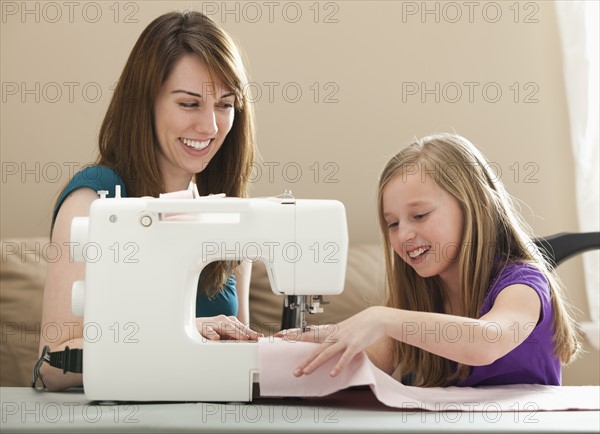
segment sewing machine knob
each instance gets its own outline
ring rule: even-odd
[[[79,317],[83,317],[84,311],[85,286],[85,281],[74,281],[72,288],[71,300],[72,306],[72,314]]]

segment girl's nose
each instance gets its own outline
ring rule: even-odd
[[[398,240],[401,244],[404,243],[412,241],[416,237],[416,233],[412,226],[409,224],[400,224],[397,232],[398,238]]]

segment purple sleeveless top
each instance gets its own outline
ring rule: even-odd
[[[528,330],[533,328],[532,333],[520,345],[504,356],[486,366],[474,366],[469,376],[455,385],[460,386],[498,385],[507,384],[528,384],[561,385],[561,366],[559,358],[555,355],[553,338],[554,330],[554,314],[551,302],[549,284],[543,273],[533,266],[521,263],[514,263],[508,265],[500,272],[492,283],[480,312],[482,316],[490,311],[497,297],[504,288],[516,284],[522,284],[531,287],[537,294],[541,302],[540,318],[536,324],[527,324]],[[490,339],[497,339],[497,329],[488,329],[486,336]],[[515,330],[508,330],[509,334],[519,332],[515,326]]]

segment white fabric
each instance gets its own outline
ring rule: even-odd
[[[571,131],[571,140],[575,164],[577,204],[580,230],[584,232],[600,230],[599,168],[600,162],[599,147],[599,122],[600,116],[599,105],[599,3],[595,1],[556,1],[556,9],[562,43],[566,92]],[[591,321],[583,325],[583,329],[593,346],[600,350],[600,280],[599,273],[600,253],[596,251],[584,254],[584,271]]]
[[[259,370],[260,396],[265,397],[315,397],[327,395],[352,386],[369,385],[378,400],[387,406],[406,409],[471,411],[496,411],[591,410],[600,410],[600,386],[562,386],[520,385],[477,387],[422,388],[402,385],[373,365],[364,352],[359,353],[337,377],[330,377],[329,373],[339,358],[335,356],[309,376],[294,377],[293,370],[320,344],[283,340],[270,337],[259,339]]]

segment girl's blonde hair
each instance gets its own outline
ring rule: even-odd
[[[99,155],[96,164],[112,167],[124,181],[129,196],[157,196],[165,191],[164,180],[158,166],[159,145],[154,130],[154,103],[162,85],[168,78],[175,64],[186,55],[194,55],[204,63],[212,76],[216,78],[229,90],[235,93],[235,114],[233,124],[220,149],[204,170],[194,176],[200,194],[221,193],[235,197],[246,197],[255,154],[254,116],[252,106],[244,95],[248,80],[241,56],[234,42],[223,29],[202,13],[193,11],[167,13],[153,20],[145,29],[136,43],[126,63],[115,90],[100,130],[99,139]],[[207,295],[212,296],[222,288],[236,264],[222,261],[209,264],[203,271],[202,286]]]
[[[443,303],[438,277],[422,278],[398,256],[391,246],[387,224],[383,216],[383,193],[388,183],[396,177],[418,172],[423,176],[428,176],[459,202],[464,216],[463,240],[457,257],[463,316],[479,319],[481,307],[493,277],[509,262],[520,261],[534,265],[542,271],[550,283],[552,304],[554,311],[554,329],[555,352],[564,364],[570,362],[580,350],[577,324],[573,318],[560,281],[532,240],[531,229],[518,213],[516,205],[484,157],[475,146],[466,139],[457,135],[439,134],[417,140],[392,158],[385,167],[380,178],[378,192],[378,213],[381,232],[384,240],[388,296],[388,306],[415,311],[438,312]],[[392,353],[393,361],[403,374],[414,373],[416,386],[444,386],[453,384],[469,375],[470,367],[452,362],[414,346],[394,341]]]

